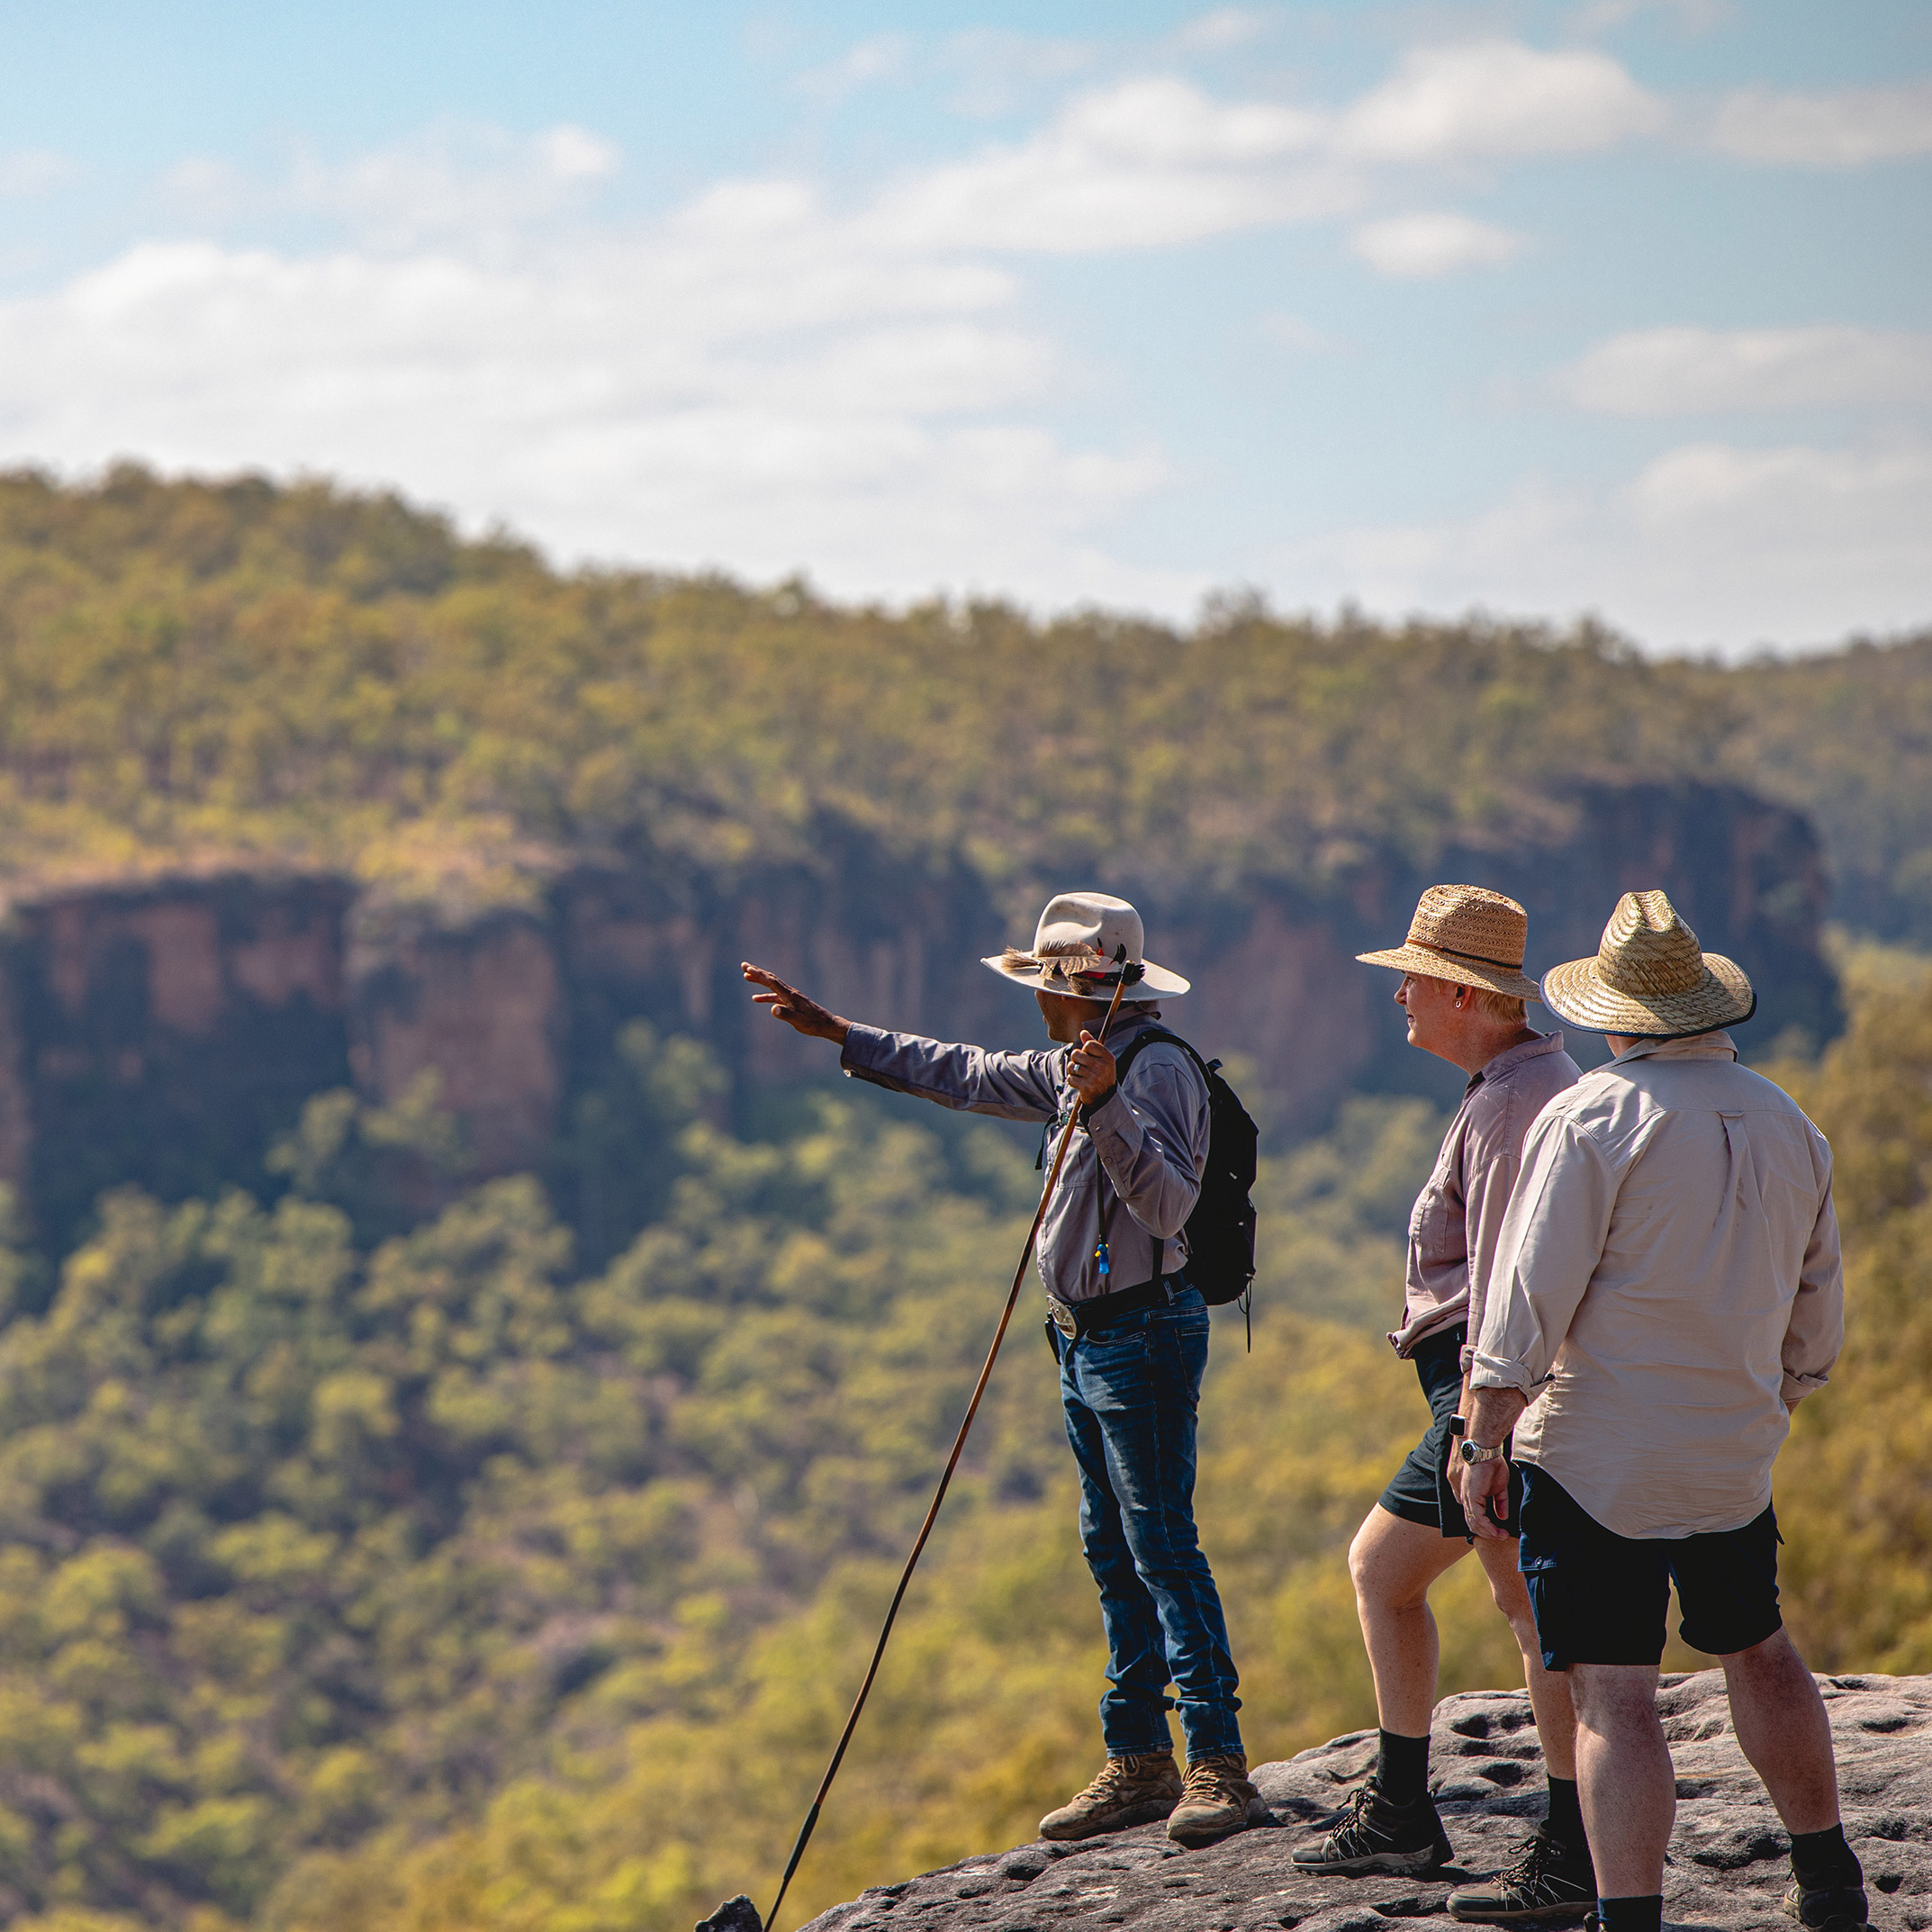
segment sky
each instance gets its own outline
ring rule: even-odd
[[[841,600],[1004,596],[1047,611],[1093,603],[1187,619],[1211,593],[1259,594],[1278,609],[1600,619],[1655,651],[1798,648],[1932,624],[1932,10],[1920,0],[1595,0],[1223,6],[1125,0],[646,4],[646,0],[335,0],[326,8],[162,0],[0,1],[0,461],[81,479],[127,456],[172,474],[330,474],[530,537],[558,562],[724,570],[761,583],[799,573]]]

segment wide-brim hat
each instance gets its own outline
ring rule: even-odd
[[[1647,1038],[1682,1038],[1741,1023],[1753,1014],[1757,999],[1747,976],[1732,960],[1702,951],[1694,933],[1684,923],[1664,891],[1625,893],[1605,927],[1596,957],[1560,964],[1543,977],[1543,1003],[1565,1020],[1590,1031]]]
[[[1031,952],[1010,948],[1001,954],[986,957],[982,962],[1003,977],[1037,990],[1106,1003],[1112,999],[1117,980],[1125,973],[1123,1000],[1171,999],[1189,991],[1190,981],[1143,957],[1144,935],[1142,916],[1129,902],[1100,892],[1076,892],[1055,896],[1040,916]]]
[[[1528,920],[1524,908],[1513,899],[1484,888],[1458,884],[1431,886],[1421,897],[1404,946],[1356,955],[1358,961],[1393,967],[1403,971],[1482,988],[1510,997],[1533,1000],[1542,997],[1538,982],[1523,973]]]

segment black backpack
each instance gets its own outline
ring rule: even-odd
[[[1188,1043],[1164,1028],[1153,1025],[1137,1034],[1116,1059],[1115,1085],[1124,1087],[1130,1066],[1143,1047],[1159,1040],[1180,1047],[1193,1061],[1208,1087],[1211,1138],[1197,1204],[1185,1226],[1188,1247],[1187,1278],[1210,1306],[1240,1301],[1248,1308],[1255,1273],[1256,1212],[1250,1195],[1257,1172],[1258,1128],[1233,1090],[1220,1073],[1221,1061],[1205,1061]]]

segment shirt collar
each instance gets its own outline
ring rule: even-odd
[[[1564,1034],[1558,1030],[1520,1043],[1499,1053],[1469,1079],[1466,1091],[1471,1091],[1479,1084],[1500,1076],[1530,1059],[1564,1050]]]
[[[1727,1031],[1719,1029],[1699,1034],[1668,1039],[1640,1039],[1608,1063],[1615,1066],[1646,1057],[1738,1059],[1738,1050]]]

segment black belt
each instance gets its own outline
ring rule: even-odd
[[[1048,1295],[1049,1320],[1068,1340],[1077,1340],[1090,1331],[1148,1308],[1164,1306],[1192,1287],[1184,1272],[1071,1304]]]

